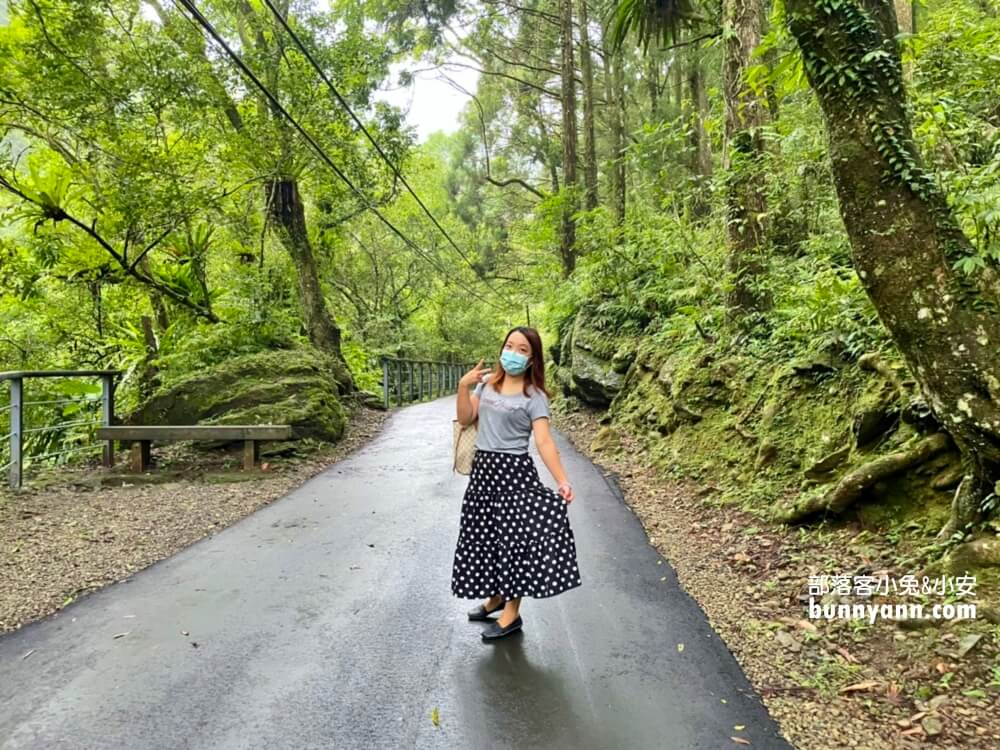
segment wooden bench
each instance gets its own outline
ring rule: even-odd
[[[178,425],[134,426],[122,425],[97,427],[97,440],[109,440],[109,449],[105,453],[105,466],[111,466],[114,462],[114,440],[132,441],[130,461],[130,469],[137,472],[145,471],[150,463],[150,445],[152,441],[165,442],[188,440],[244,440],[243,465],[245,470],[251,470],[259,460],[259,440],[283,440],[292,438],[291,425]]]

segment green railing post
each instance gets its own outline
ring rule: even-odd
[[[10,382],[10,446],[11,462],[9,470],[9,485],[11,489],[20,489],[22,481],[23,395],[23,379],[14,377]]]
[[[115,384],[113,375],[108,374],[101,376],[102,388],[102,397],[101,412],[102,426],[112,426],[114,422],[114,402]],[[114,467],[114,440],[108,440],[103,448],[102,462],[105,467]]]

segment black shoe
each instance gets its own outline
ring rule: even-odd
[[[481,604],[474,609],[468,612],[468,618],[473,621],[478,620],[489,620],[488,615],[492,614],[503,609],[505,604],[502,600],[497,607],[488,610]]]
[[[522,620],[519,615],[515,620],[510,623],[507,627],[501,627],[497,621],[493,621],[491,625],[485,630],[481,634],[484,641],[494,640],[502,638],[515,632],[522,629]]]

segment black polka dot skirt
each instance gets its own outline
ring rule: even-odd
[[[562,496],[542,483],[533,460],[528,453],[516,454],[475,449],[469,482],[461,506],[460,527],[453,564],[452,591],[456,597],[477,599],[500,595],[504,601],[519,597],[546,598],[582,585],[576,557],[575,538],[568,519],[568,507]]]

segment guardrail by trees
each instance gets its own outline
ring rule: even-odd
[[[400,358],[384,356],[380,359],[382,363],[382,384],[384,404],[387,409],[394,399],[397,406],[407,402],[421,401],[426,397],[435,398],[454,391],[463,375],[475,366],[478,362],[456,363]],[[484,368],[491,368],[494,363],[484,361]]]
[[[49,441],[43,438],[37,441],[43,448],[42,452],[25,454],[26,438],[34,434],[52,437],[54,443],[65,429],[85,425],[97,427],[111,427],[115,422],[114,401],[116,380],[123,372],[119,370],[24,370],[0,372],[0,380],[9,382],[9,403],[0,405],[0,425],[6,412],[9,416],[9,431],[0,435],[0,462],[0,472],[7,471],[9,487],[19,489],[23,484],[25,460],[34,461],[66,455],[80,451],[101,449],[103,466],[114,466],[114,440],[100,442],[94,437],[78,445],[66,445],[56,450],[44,450]],[[397,405],[437,397],[454,392],[461,377],[475,366],[476,362],[449,362],[387,357],[381,357],[383,398],[387,409],[394,400]],[[26,381],[37,378],[98,378],[102,384],[99,398],[84,394],[78,397],[27,400]],[[91,407],[97,407],[99,414],[89,418],[46,420],[25,418],[29,407],[62,406],[59,416],[79,417]],[[484,361],[484,367],[491,368],[493,363]],[[67,409],[66,404],[80,404]]]
[[[27,370],[0,372],[0,380],[9,382],[9,403],[0,407],[0,420],[5,412],[9,414],[9,432],[0,436],[0,460],[3,459],[2,443],[8,442],[7,462],[0,464],[0,472],[8,470],[8,485],[13,489],[21,488],[23,476],[25,437],[32,434],[58,433],[66,428],[90,424],[104,426],[110,426],[114,419],[114,402],[115,380],[122,372],[118,370]],[[97,399],[87,396],[54,399],[26,400],[25,381],[34,378],[50,378],[70,378],[92,377],[101,379],[101,396]],[[61,420],[54,423],[31,426],[31,421],[26,420],[26,406],[56,406],[65,404],[82,404],[79,409],[61,408],[61,414],[86,411],[88,407],[99,406],[100,413],[97,418],[89,418]],[[91,441],[78,445],[64,447],[58,450],[34,453],[27,457],[33,461],[102,447],[104,465],[113,465],[113,443],[102,444]],[[39,441],[43,446],[46,440]]]

